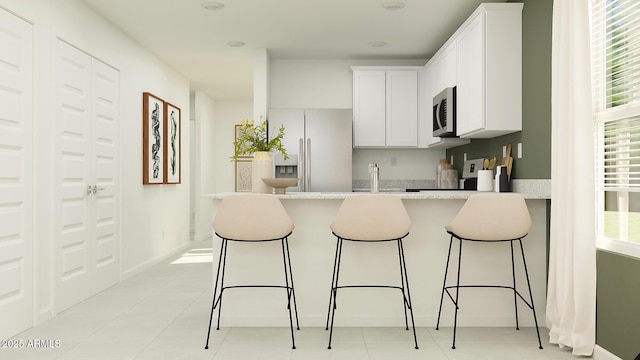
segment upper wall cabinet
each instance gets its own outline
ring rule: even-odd
[[[457,55],[457,135],[461,137],[476,138],[488,138],[522,130],[522,3],[510,3],[508,4],[482,4],[461,27],[455,35]]]
[[[433,125],[432,98],[446,88],[456,86],[457,82],[457,45],[456,41],[448,41],[428,63],[426,67],[425,74],[426,83],[425,86],[425,101],[427,104],[427,110],[425,113],[425,120],[426,126],[424,131],[419,131],[419,147],[438,148],[447,148],[470,143],[470,139],[461,139],[457,137],[442,138],[432,136]]]
[[[353,73],[353,147],[416,147],[418,143],[418,121],[419,113],[418,104],[420,79],[424,67],[359,67],[352,67]]]

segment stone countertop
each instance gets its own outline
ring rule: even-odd
[[[410,200],[424,200],[428,199],[441,200],[464,200],[473,194],[482,193],[476,191],[454,190],[450,191],[444,190],[428,190],[419,192],[380,192],[380,194],[391,194],[396,195],[403,199]],[[284,194],[277,195],[280,199],[287,200],[326,200],[343,199],[347,196],[353,194],[365,194],[365,192],[292,192]],[[551,198],[545,194],[529,193],[522,193],[525,199],[537,199],[541,200]],[[206,194],[201,197],[211,199],[222,199],[225,195],[232,194],[231,192],[224,193]]]
[[[417,192],[405,192],[404,189],[395,188],[391,189],[381,189],[380,194],[394,194],[399,196],[403,199],[414,200],[422,200],[426,199],[445,200],[467,199],[471,195],[479,192],[471,190],[428,190]],[[544,200],[551,199],[551,181],[547,179],[522,180],[514,179],[512,184],[514,192],[521,193],[526,199],[535,200]],[[362,191],[354,192],[291,192],[277,196],[282,199],[287,200],[321,200],[344,199],[347,195],[354,194],[363,194],[368,192]],[[211,199],[220,199],[231,192],[202,195],[202,198]]]

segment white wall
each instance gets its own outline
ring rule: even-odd
[[[215,101],[200,91],[195,91],[194,106],[196,127],[195,132],[196,150],[195,159],[196,164],[193,195],[195,215],[195,239],[205,239],[211,237],[212,204],[211,200],[202,199],[202,195],[220,192],[230,192],[235,191],[235,163],[229,160],[234,151],[233,145],[235,124],[239,124],[242,119],[251,119],[253,111],[253,103],[249,101],[225,101],[219,102]]]
[[[424,59],[410,60],[330,60],[326,59],[314,60],[270,59],[270,108],[352,108],[352,74],[350,66],[376,66],[388,65],[421,66],[428,61]],[[435,179],[435,168],[439,159],[445,156],[445,149],[354,149],[353,154],[353,168],[352,175],[354,180],[369,180],[368,163],[372,162],[379,163],[381,180],[418,180]]]
[[[230,160],[234,153],[234,148],[233,143],[235,135],[235,125],[240,123],[242,119],[253,120],[253,103],[250,101],[228,101],[222,102],[218,101],[216,104],[216,111],[215,116],[216,122],[214,140],[215,155],[209,165],[215,168],[216,173],[215,176],[216,182],[214,190],[218,192],[235,191],[235,163]]]
[[[282,59],[270,59],[270,100],[269,107],[274,108],[352,108],[352,73],[349,66],[382,65],[392,65],[419,66],[423,65],[428,61],[423,59],[411,60],[372,60],[318,59],[304,60]]]
[[[54,314],[52,303],[53,245],[53,226],[51,221],[52,195],[49,180],[52,176],[51,161],[52,136],[50,123],[54,120],[52,108],[52,49],[57,37],[62,39],[120,71],[120,157],[121,165],[120,169],[121,271],[122,277],[130,276],[160,260],[189,243],[189,84],[186,79],[80,2],[75,0],[0,0],[0,6],[34,24],[34,89],[37,89],[34,96],[35,167],[37,171],[35,186],[35,228],[36,298],[36,322],[41,322]],[[182,111],[182,184],[174,185],[142,186],[142,94],[146,90],[178,106]]]

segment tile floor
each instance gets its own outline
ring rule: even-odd
[[[322,328],[303,328],[295,333],[297,349],[292,350],[289,328],[223,328],[218,331],[213,330],[209,350],[204,349],[212,291],[211,251],[209,242],[197,243],[186,253],[168,260],[69,309],[46,323],[17,335],[11,340],[26,341],[22,349],[0,348],[0,359],[211,359],[215,360],[272,359],[310,360],[315,359],[433,359],[454,360],[475,359],[507,360],[532,359],[572,359],[570,351],[547,343],[546,329],[541,329],[544,350],[538,349],[533,327],[516,331],[511,328],[459,328],[457,350],[450,349],[452,328],[417,328],[420,350],[414,350],[412,335],[402,328],[334,328],[333,349],[327,350],[328,333]],[[36,339],[49,346],[31,346]]]

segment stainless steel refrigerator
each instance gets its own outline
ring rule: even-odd
[[[285,162],[278,156],[274,159],[275,177],[291,177],[292,167],[299,180],[296,186],[287,189],[287,191],[326,192],[352,192],[352,109],[269,109],[268,116],[270,132],[276,126],[284,125],[285,131],[283,144],[294,162],[297,158],[297,163]],[[288,164],[288,171],[278,171],[278,164]]]

